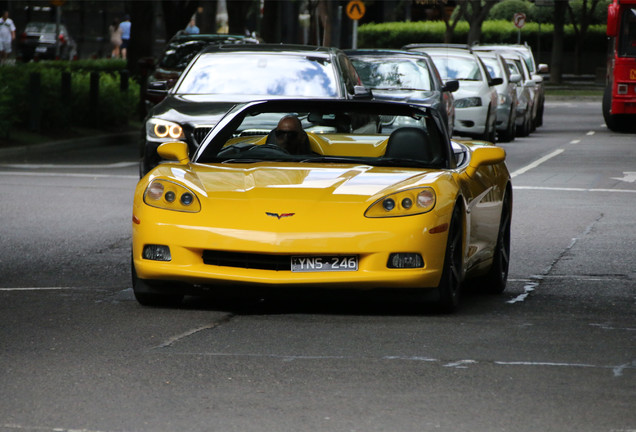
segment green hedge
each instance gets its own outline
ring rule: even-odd
[[[358,48],[398,48],[411,43],[443,43],[446,27],[443,21],[420,21],[413,22],[370,23],[359,26],[358,32]],[[517,43],[519,31],[511,21],[503,20],[485,21],[482,26],[482,35],[480,43],[484,44],[501,43]],[[525,42],[534,47],[540,43],[542,50],[552,50],[552,41],[553,25],[528,22],[521,30],[521,43]],[[588,30],[584,43],[585,50],[605,53],[606,45],[605,25],[592,25]],[[467,22],[461,20],[455,27],[451,43],[465,44],[468,39],[469,26]],[[575,43],[575,33],[572,25],[566,25],[564,47],[573,47]]]
[[[0,127],[4,136],[9,137],[12,128],[29,129],[32,109],[30,82],[31,75],[37,72],[40,76],[41,87],[40,98],[40,130],[61,130],[72,126],[108,129],[118,126],[127,125],[130,119],[136,118],[139,99],[139,84],[133,80],[129,80],[127,91],[120,91],[120,74],[127,64],[123,61],[111,60],[87,60],[83,61],[46,61],[0,66]],[[99,72],[99,86],[98,103],[96,107],[91,107],[89,102],[90,84],[90,76],[93,71]],[[69,101],[62,100],[62,72],[71,72],[71,96]]]

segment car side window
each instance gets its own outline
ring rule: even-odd
[[[344,54],[338,54],[338,63],[340,66],[342,73],[347,92],[350,94],[355,94],[355,86],[362,85],[362,83],[354,66],[350,59]]]

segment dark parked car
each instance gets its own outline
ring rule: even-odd
[[[149,74],[147,82],[146,101],[148,109],[162,100],[165,95],[167,89],[172,88],[183,71],[191,60],[204,48],[211,45],[226,44],[245,44],[260,43],[259,39],[241,35],[219,34],[190,34],[183,32],[179,32],[169,40],[154,70]]]
[[[74,39],[70,35],[65,25],[48,22],[29,22],[26,26],[24,31],[20,36],[18,42],[18,55],[22,61],[53,59],[59,59],[72,60],[77,57],[77,45]]]
[[[304,98],[351,99],[358,97],[370,99],[371,94],[363,85],[353,64],[343,51],[336,48],[298,45],[239,44],[211,46],[203,49],[190,63],[181,75],[174,87],[166,91],[164,99],[149,111],[144,123],[143,136],[140,151],[140,175],[144,175],[161,161],[156,149],[161,143],[178,140],[186,142],[192,155],[209,131],[229,109],[237,103],[256,100],[284,98]]]
[[[434,107],[440,112],[445,123],[449,136],[452,136],[455,117],[453,92],[459,88],[459,81],[451,80],[444,83],[433,61],[429,55],[424,53],[395,50],[369,50],[361,49],[345,51],[354,64],[364,85],[372,91],[373,97],[380,100],[399,101]]]

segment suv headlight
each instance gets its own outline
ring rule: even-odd
[[[429,187],[418,188],[410,189],[390,194],[378,200],[369,207],[365,212],[365,216],[371,218],[407,216],[420,214],[428,212],[434,208],[436,201],[436,195],[434,190]]]
[[[151,118],[146,123],[146,135],[147,139],[152,140],[170,141],[173,140],[184,140],[185,138],[182,127],[176,123],[160,119]]]

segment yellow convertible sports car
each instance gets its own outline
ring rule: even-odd
[[[437,110],[400,103],[353,100],[287,100],[254,101],[235,106],[211,131],[194,155],[188,155],[187,145],[181,142],[164,143],[157,150],[164,161],[142,178],[136,187],[133,211],[132,267],[134,295],[142,305],[162,305],[178,303],[186,295],[198,295],[219,288],[238,290],[249,287],[302,289],[306,287],[361,289],[388,288],[411,290],[435,301],[444,312],[456,310],[463,281],[475,279],[485,291],[499,293],[505,289],[509,264],[512,187],[503,149],[487,142],[450,142]]]

